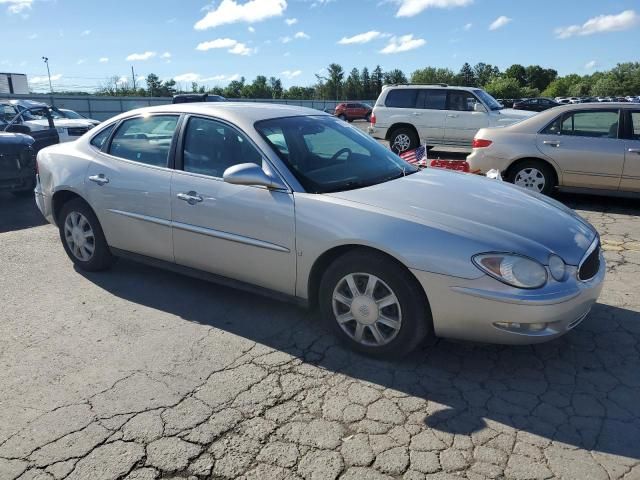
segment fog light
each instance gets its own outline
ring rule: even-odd
[[[493,325],[497,327],[504,330],[522,333],[533,333],[540,332],[546,329],[548,324],[546,323],[530,323],[508,322],[497,322]]]

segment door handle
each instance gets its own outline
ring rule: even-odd
[[[633,153],[640,154],[640,148],[629,148],[628,151],[629,153]]]
[[[554,147],[558,147],[560,146],[560,142],[558,141],[543,141],[543,144],[548,145]]]
[[[447,117],[450,118],[458,118],[459,115],[455,114],[448,114]]]
[[[185,201],[191,205],[194,205],[203,201],[203,198],[196,193],[198,192],[192,191],[185,193],[178,193],[177,196],[178,199]]]
[[[102,186],[103,185],[109,183],[109,179],[103,174],[99,174],[97,175],[93,175],[88,178],[89,180]]]

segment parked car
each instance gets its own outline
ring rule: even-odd
[[[349,102],[347,103],[340,103],[336,106],[334,114],[337,117],[345,121],[349,121],[349,122],[360,119],[363,119],[369,122],[372,111],[372,107],[368,104],[355,102]]]
[[[172,102],[174,104],[190,103],[209,102],[227,102],[226,98],[222,96],[204,93],[205,94],[180,94],[174,95]]]
[[[517,110],[524,110],[536,112],[539,112],[561,105],[561,104],[547,98],[530,98],[517,101],[513,104],[513,108]]]
[[[0,131],[10,133],[16,133],[31,136],[34,140],[32,147],[36,153],[43,148],[59,143],[59,128],[56,128],[51,110],[46,107],[34,106],[24,109],[20,113],[13,105],[0,102]],[[39,123],[36,127],[30,122],[23,121],[24,115],[42,118],[43,125]]]
[[[52,113],[54,118],[58,118],[58,114],[61,118],[74,119],[78,119],[85,120],[89,122],[95,126],[99,125],[101,122],[97,120],[88,118],[73,110],[61,108],[52,108]]]
[[[517,122],[535,114],[531,112],[503,108],[494,98],[482,89],[466,87],[452,87],[440,85],[413,85],[393,85],[384,87],[373,110],[369,132],[375,138],[389,140],[391,148],[397,153],[417,148],[421,144],[425,144],[429,147],[440,145],[451,147],[460,147],[470,152],[473,138],[476,132],[482,127],[506,125]]]
[[[43,147],[58,143],[58,136],[52,120],[49,129],[32,132],[28,126],[12,122],[15,118],[15,111],[12,106],[0,105],[0,191],[9,191],[17,195],[32,194],[35,186],[36,164],[36,154]]]
[[[21,119],[21,123],[30,127],[32,131],[41,130],[45,130],[49,128],[49,121],[43,113],[46,112],[53,117],[54,124],[58,131],[59,139],[60,142],[66,142],[75,140],[91,129],[95,126],[95,121],[87,119],[69,119],[60,113],[56,113],[56,109],[44,103],[30,100],[9,100],[7,101],[0,101],[0,104],[13,106],[17,113],[22,114]]]
[[[495,180],[438,169],[419,170],[355,128],[334,117],[315,110],[284,105],[219,103],[158,106],[123,113],[75,142],[47,148],[38,155],[39,174],[35,201],[46,218],[58,226],[65,251],[79,269],[91,271],[108,269],[116,255],[133,258],[177,271],[318,307],[322,317],[340,338],[357,350],[376,356],[402,355],[414,349],[427,335],[511,344],[539,343],[565,334],[584,319],[601,292],[605,267],[596,230],[571,210],[554,201]]]
[[[565,105],[564,106],[544,112],[535,117],[502,129],[483,128],[475,135],[473,152],[467,159],[472,172],[482,173],[492,169],[499,169],[507,181],[540,193],[551,194],[556,187],[577,191],[588,191],[605,194],[625,194],[640,193],[640,107],[627,103]]]

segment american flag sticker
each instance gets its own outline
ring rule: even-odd
[[[425,145],[422,145],[417,148],[400,153],[400,157],[408,163],[423,167],[427,167],[427,149]]]

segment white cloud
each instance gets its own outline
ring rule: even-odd
[[[87,30],[89,29],[82,31],[80,35],[83,36],[87,36],[91,34],[91,30]]]
[[[240,4],[234,0],[223,0],[218,6],[208,11],[205,16],[194,25],[195,30],[203,30],[217,27],[221,25],[230,24],[240,22],[253,23],[265,20],[269,18],[283,15],[287,7],[287,0],[253,0]]]
[[[196,73],[183,73],[185,74],[178,75],[174,77],[174,80],[178,82],[195,82],[201,80],[201,75]]]
[[[351,37],[344,37],[337,43],[343,45],[358,44],[364,44],[369,42],[381,36],[380,32],[371,30],[367,32],[355,35]]]
[[[78,59],[76,63],[78,64],[76,65],[80,65],[85,63],[86,61],[86,59]]]
[[[250,27],[249,25],[248,30],[250,33],[255,33],[255,28],[251,26]]]
[[[170,52],[166,51],[161,55],[161,58],[165,59],[169,59],[173,56],[172,55]]]
[[[280,40],[283,44],[286,44],[292,41],[292,38],[288,36],[284,36],[286,37],[281,37]]]
[[[129,82],[129,78],[126,76],[122,76],[115,82],[121,85],[123,84],[127,84]]]
[[[109,62],[109,58],[107,57],[101,57],[99,60],[100,63],[107,63]]]
[[[426,41],[423,39],[418,38],[414,38],[414,34],[404,35],[405,36],[395,37],[395,36],[390,39],[389,44],[379,52],[383,54],[388,54],[404,52],[416,49],[425,45]]]
[[[299,70],[292,71],[288,70],[284,70],[286,71],[281,72],[281,75],[289,79],[292,79],[301,75],[303,71]]]
[[[590,70],[595,68],[597,66],[597,62],[594,60],[590,61],[585,64],[585,69],[586,69]]]
[[[584,36],[600,33],[626,30],[632,28],[640,23],[640,17],[634,10],[626,10],[619,14],[615,15],[602,15],[589,19],[583,24],[557,28],[555,31],[557,38],[564,39],[577,35]]]
[[[464,25],[463,30],[468,31],[472,28],[473,24],[472,23],[468,23]]]
[[[474,2],[471,0],[396,0],[396,3],[399,3],[399,8],[396,14],[396,17],[411,17],[419,14],[429,8],[446,8],[461,7],[469,5]]]
[[[133,53],[127,56],[126,59],[128,61],[145,61],[156,56],[158,54],[155,52],[151,51],[147,51],[143,53]]]
[[[504,16],[500,16],[490,24],[489,29],[489,30],[493,31],[501,28],[512,22],[513,19],[509,17],[502,15]]]
[[[44,75],[45,76],[37,76],[29,77],[29,83],[36,84],[48,84],[49,78],[48,80],[48,76]],[[55,75],[51,75],[51,81],[57,81],[61,79],[62,78],[62,74],[53,74]]]
[[[17,14],[21,13],[26,10],[30,10],[32,7],[33,0],[0,0],[0,5],[8,5],[7,9],[8,13],[13,14]]]
[[[196,50],[205,51],[212,49],[226,49],[229,53],[246,56],[251,54],[255,51],[242,43],[230,38],[220,38],[207,42],[203,42],[197,45]]]
[[[32,33],[34,34],[30,34],[27,38],[31,40],[33,40],[38,38],[38,34],[36,33]]]
[[[287,18],[286,20],[285,18],[285,23],[289,26],[290,26],[294,25],[298,23],[298,19],[296,18]]]
[[[298,31],[294,36],[295,39],[309,39],[310,37],[309,35],[302,31]]]
[[[229,82],[234,81],[236,81],[240,79],[241,78],[240,74],[235,74],[233,75],[228,77],[227,79]]]

